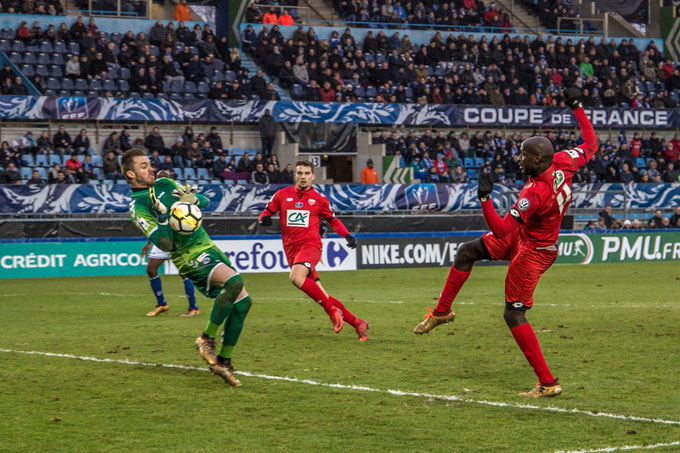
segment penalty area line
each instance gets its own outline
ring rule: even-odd
[[[591,453],[612,452],[634,450],[654,449],[659,448],[671,447],[676,446],[680,446],[680,441],[674,441],[676,442],[664,443],[660,443],[649,445],[631,445],[623,446],[607,447],[595,449],[581,450],[565,451],[561,450],[553,453]]]
[[[453,395],[444,395],[388,389],[383,389],[364,386],[325,383],[313,380],[253,373],[241,371],[235,373],[243,376],[269,380],[297,383],[329,388],[378,393],[388,394],[396,396],[405,396],[441,400],[506,408],[531,410],[547,412],[582,415],[592,417],[597,417],[631,421],[680,426],[680,421],[616,414],[597,411],[582,410],[577,408],[567,409],[558,407],[523,404],[470,399]],[[73,359],[92,362],[167,368],[208,372],[206,368],[173,364],[163,364],[126,360],[78,356],[70,354],[54,353],[38,351],[25,351],[0,348],[0,352],[7,353],[33,355]]]

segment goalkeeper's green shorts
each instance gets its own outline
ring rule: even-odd
[[[210,280],[213,272],[219,265],[224,264],[228,266],[236,272],[237,272],[226,255],[222,251],[216,247],[211,247],[203,252],[191,261],[191,267],[187,264],[178,266],[179,271],[182,276],[189,278],[197,289],[204,295],[209,298],[216,298],[222,288],[211,286]]]

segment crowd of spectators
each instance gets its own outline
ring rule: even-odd
[[[0,0],[0,13],[38,14],[49,15],[64,15],[64,9],[60,0]]]
[[[209,24],[187,28],[183,21],[164,25],[159,20],[148,33],[109,33],[100,31],[93,18],[89,18],[86,23],[81,16],[69,28],[64,22],[56,28],[52,25],[44,30],[36,20],[30,28],[24,21],[16,31],[3,29],[4,49],[41,93],[54,95],[58,90],[93,90],[97,95],[123,97],[134,95],[158,96],[166,91],[195,98],[208,97],[211,81],[224,81],[228,76],[234,81],[244,76],[249,79],[247,70],[242,70],[240,53],[237,48],[230,48],[226,36],[216,38]],[[13,87],[16,82],[14,73],[6,66],[0,75],[2,82],[0,89],[2,94],[15,94]],[[17,40],[23,43],[24,52],[15,50]],[[261,90],[263,97],[267,88]]]
[[[496,182],[501,183],[522,182],[526,180],[518,165],[520,144],[529,137],[522,133],[504,134],[500,131],[476,131],[471,136],[465,131],[459,133],[427,130],[420,135],[413,128],[409,131],[394,129],[390,131],[374,132],[373,143],[385,143],[387,155],[398,155],[401,167],[413,167],[416,177],[426,182],[445,183],[463,183],[476,180],[480,172],[492,173]],[[680,163],[680,134],[676,134],[670,141],[659,137],[655,131],[650,134],[634,132],[632,136],[623,129],[618,138],[602,140],[598,151],[587,164],[574,175],[574,183],[678,183]],[[547,132],[556,151],[570,149],[581,142],[574,132]]]
[[[27,181],[49,183],[71,183],[86,184],[90,181],[108,180],[114,182],[123,182],[120,166],[120,158],[125,151],[134,147],[146,150],[155,170],[167,170],[182,179],[245,181],[257,184],[293,183],[292,166],[281,167],[276,155],[271,153],[271,148],[242,153],[240,148],[233,148],[234,154],[225,148],[217,129],[213,126],[208,133],[195,133],[190,126],[171,144],[166,143],[158,127],[154,127],[145,137],[133,138],[130,129],[125,126],[120,132],[114,131],[108,134],[100,150],[96,151],[86,129],[81,129],[74,138],[62,125],[50,138],[49,131],[43,131],[36,138],[31,130],[19,139],[0,143],[0,184],[20,184]]]
[[[265,26],[258,35],[250,26],[242,34],[243,47],[269,75],[278,77],[282,87],[291,87],[293,98],[312,101],[369,102],[448,104],[534,105],[553,106],[563,105],[561,90],[572,85],[582,89],[586,106],[623,107],[676,107],[680,88],[680,71],[669,59],[665,59],[652,41],[646,49],[638,49],[633,40],[622,39],[618,44],[613,40],[590,38],[577,40],[538,36],[532,41],[527,37],[505,35],[502,39],[482,37],[478,42],[472,35],[435,33],[429,43],[412,43],[407,35],[398,31],[370,30],[362,42],[355,39],[349,27],[341,34],[336,30],[329,39],[319,40],[313,28],[299,28],[286,38],[275,24],[271,29]]]
[[[440,29],[446,31],[492,31],[509,32],[513,29],[509,14],[503,11],[493,2],[487,8],[481,0],[436,0],[422,1],[400,0],[333,0],[333,6],[340,16],[346,21],[356,23],[358,27],[365,23],[370,23],[374,27],[383,24],[391,24],[391,26],[407,25],[412,29]]]
[[[599,217],[596,221],[592,220],[585,225],[584,229],[596,231],[614,229],[629,229],[633,230],[644,229],[657,229],[680,228],[680,206],[675,208],[673,214],[669,216],[664,214],[662,210],[657,209],[652,216],[647,219],[639,218],[617,219],[613,212],[611,205],[606,205],[604,210],[599,213]]]

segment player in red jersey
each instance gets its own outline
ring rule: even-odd
[[[345,238],[350,248],[357,248],[357,241],[334,214],[326,197],[318,193],[312,186],[314,179],[314,167],[311,162],[302,160],[296,163],[295,178],[295,185],[281,189],[276,192],[259,218],[260,225],[269,227],[272,223],[272,216],[279,211],[283,243],[288,262],[291,268],[290,281],[323,307],[331,319],[336,334],[343,328],[343,321],[353,326],[361,341],[367,340],[368,322],[356,317],[338,300],[326,293],[321,283],[315,268],[321,258],[322,243],[319,231],[321,217],[325,218],[336,233]]]
[[[478,191],[484,217],[491,231],[480,238],[460,246],[435,311],[431,310],[414,330],[416,334],[427,333],[439,325],[453,321],[455,316],[450,307],[457,294],[467,279],[475,262],[481,260],[510,260],[505,283],[505,305],[504,318],[514,337],[539,379],[539,383],[530,391],[519,395],[533,397],[547,397],[561,394],[562,388],[547,366],[535,334],[525,315],[533,304],[533,293],[540,277],[552,264],[557,256],[557,242],[562,218],[572,199],[571,185],[574,172],[583,167],[597,150],[598,142],[593,127],[586,115],[580,100],[580,91],[574,87],[565,91],[565,101],[572,109],[580,127],[584,143],[573,149],[555,153],[551,143],[546,137],[531,137],[523,142],[520,149],[520,167],[524,174],[531,176],[520,194],[518,200],[502,220],[496,212],[490,197],[493,190],[493,179],[490,173],[480,174]]]

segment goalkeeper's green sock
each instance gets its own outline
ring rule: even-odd
[[[203,334],[211,338],[215,338],[218,330],[228,317],[232,310],[237,297],[241,292],[244,285],[243,280],[240,274],[235,274],[225,282],[219,294],[215,299],[209,320]]]
[[[250,310],[252,303],[250,296],[245,296],[245,297],[237,301],[233,304],[233,308],[229,316],[226,321],[225,327],[222,336],[222,346],[218,354],[218,360],[222,359],[230,361],[233,349],[237,343],[243,328],[245,319],[249,310]]]

